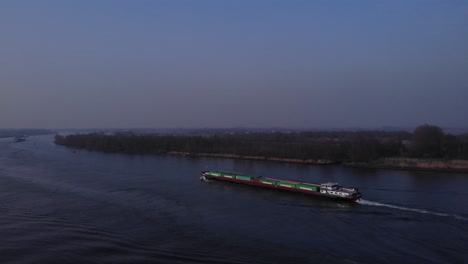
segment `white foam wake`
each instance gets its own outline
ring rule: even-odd
[[[203,180],[205,182],[212,182],[204,176],[202,176],[201,175],[200,180]]]
[[[448,216],[454,217],[457,219],[464,220],[468,220],[467,218],[454,214],[449,214],[431,211],[423,209],[412,208],[382,203],[370,201],[362,199],[358,200],[357,203],[364,205],[366,205],[384,207],[401,210],[414,212],[434,215],[447,217]]]

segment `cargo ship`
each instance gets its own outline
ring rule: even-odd
[[[212,180],[225,181],[245,184],[270,188],[311,195],[344,200],[351,201],[355,201],[363,197],[357,188],[342,187],[336,183],[325,183],[319,184],[300,182],[299,181],[285,180],[270,178],[249,174],[229,172],[219,171],[202,171],[200,179],[203,180]]]

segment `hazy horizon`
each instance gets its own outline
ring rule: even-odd
[[[77,132],[81,133],[87,131],[91,133],[96,132],[106,132],[129,131],[137,133],[183,133],[220,133],[237,132],[241,133],[246,132],[283,132],[293,131],[297,132],[302,131],[327,131],[331,132],[336,131],[376,131],[399,132],[401,131],[412,132],[419,126],[426,125],[433,125],[438,126],[435,124],[422,124],[412,127],[394,127],[390,126],[374,127],[168,127],[162,128],[140,127],[111,127],[89,128],[9,128],[0,128],[0,132],[4,132],[38,130],[50,131],[54,133],[71,132]],[[450,127],[439,126],[446,134],[459,135],[468,133],[468,126]]]
[[[1,1],[0,9],[0,128],[90,129],[121,128],[221,128],[247,127],[264,128],[345,128],[414,127],[427,123],[442,127],[465,128],[468,103],[468,1],[361,1],[357,2],[297,1]]]

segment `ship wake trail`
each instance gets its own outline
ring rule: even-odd
[[[463,217],[455,214],[450,214],[431,211],[423,209],[412,208],[394,205],[376,202],[361,199],[356,202],[360,204],[372,206],[385,207],[399,210],[408,211],[425,214],[427,214],[445,217],[453,217],[460,220],[468,220],[468,218]]]

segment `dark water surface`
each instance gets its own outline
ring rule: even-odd
[[[0,139],[0,263],[396,263],[468,263],[468,174],[441,173],[341,168],[254,161],[166,156],[133,156],[77,151],[54,145],[51,136],[35,136],[22,143],[11,143],[11,139]],[[358,203],[345,203],[266,189],[220,182],[200,182],[199,173],[206,168],[253,173],[271,177],[294,179],[311,182],[339,182],[344,185],[359,187],[365,198]]]

